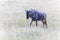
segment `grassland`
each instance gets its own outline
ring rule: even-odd
[[[33,0],[14,0],[16,1],[12,0],[11,1],[7,0],[3,1],[5,0],[2,1],[2,0],[0,2],[0,40],[60,40],[60,5],[59,7],[60,1],[58,0],[35,0],[37,1]],[[27,20],[26,17],[25,8],[34,8],[38,10],[43,11],[47,14],[47,18],[48,28],[46,29],[47,28],[43,28],[42,24],[43,23],[39,21],[38,23],[38,27],[39,28],[35,27],[35,23],[34,21],[31,28],[29,25],[31,19]]]

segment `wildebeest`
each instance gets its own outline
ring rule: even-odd
[[[38,26],[37,23],[37,21],[42,21],[43,25],[43,28],[45,24],[47,29],[47,24],[46,17],[46,13],[39,11],[38,11],[34,9],[30,9],[26,10],[25,8],[26,14],[26,18],[29,19],[29,17],[32,19],[30,23],[30,27],[33,21],[36,21],[36,28]]]

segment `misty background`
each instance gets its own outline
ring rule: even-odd
[[[60,0],[0,0],[0,40],[60,40],[59,36],[60,37]],[[38,22],[38,24],[39,26],[38,26],[38,29],[35,28],[35,22],[33,22],[32,26],[33,28],[30,29],[30,27],[29,24],[31,19],[28,20],[26,19],[26,13],[25,13],[25,10],[26,8],[34,8],[34,9],[37,9],[37,10],[45,12],[47,14],[47,23],[48,23],[48,29],[45,29],[42,27],[42,23],[41,22]],[[36,29],[37,30],[37,32],[36,31],[32,31]],[[40,32],[39,30],[41,30]],[[29,30],[27,31],[27,30]],[[36,33],[34,34],[34,33]],[[27,27],[28,27],[28,28]],[[40,28],[40,29],[39,29]],[[30,30],[29,29],[30,29]],[[24,31],[25,30],[25,31]],[[33,36],[32,36],[33,35]],[[45,37],[46,36],[46,37]]]

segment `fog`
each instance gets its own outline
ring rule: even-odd
[[[60,40],[59,36],[60,38],[60,17],[59,19],[60,15],[60,0],[0,0],[0,40]],[[48,29],[46,29],[42,27],[42,23],[40,22],[38,22],[38,26],[39,25],[37,29],[35,26],[35,21],[32,25],[32,28],[30,28],[29,24],[31,19],[27,20],[26,17],[25,9],[27,8],[30,8],[37,9],[37,10],[45,12],[47,15],[47,17]]]

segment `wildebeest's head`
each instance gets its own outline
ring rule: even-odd
[[[25,12],[26,10],[26,18],[29,19],[29,14],[31,10],[27,10],[26,8]]]
[[[29,11],[26,11],[26,18],[29,19]]]

